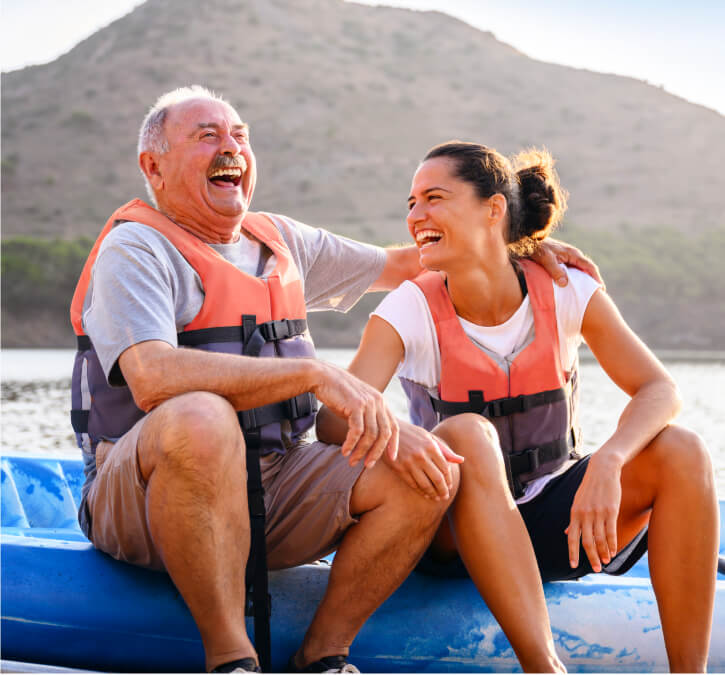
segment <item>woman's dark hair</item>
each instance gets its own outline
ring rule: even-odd
[[[451,141],[433,147],[426,155],[423,161],[440,157],[449,158],[454,164],[456,177],[473,185],[482,200],[500,192],[506,198],[509,215],[509,223],[506,242],[512,254],[520,256],[528,255],[534,251],[539,243],[549,235],[561,221],[567,205],[567,194],[560,185],[553,158],[547,150],[533,148],[520,152],[509,160],[495,150],[479,144],[459,141]]]

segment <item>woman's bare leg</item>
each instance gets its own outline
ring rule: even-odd
[[[711,634],[718,552],[719,514],[710,455],[699,436],[681,427],[671,426],[664,430],[641,452],[622,469],[622,500],[618,522],[618,541],[621,547],[628,543],[649,519],[648,543],[650,572],[659,610],[670,667],[673,672],[705,672]]]
[[[433,431],[456,452],[466,458],[460,469],[461,478],[458,494],[449,512],[448,524],[444,523],[436,538],[433,551],[443,556],[458,551],[473,581],[509,640],[524,671],[531,672],[563,671],[564,667],[556,654],[541,579],[532,545],[522,518],[510,493],[497,435],[491,424],[478,415],[466,414],[446,419]]]

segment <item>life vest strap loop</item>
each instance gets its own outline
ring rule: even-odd
[[[307,392],[290,399],[271,404],[237,412],[240,426],[245,433],[271,423],[297,419],[310,415],[317,410],[317,400],[313,394]]]

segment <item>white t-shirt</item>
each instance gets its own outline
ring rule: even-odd
[[[373,313],[391,325],[399,335],[404,345],[405,353],[396,373],[400,376],[422,385],[433,395],[437,397],[441,371],[441,361],[435,325],[423,292],[416,284],[407,281],[387,295]],[[565,268],[570,282],[563,288],[552,281],[560,346],[561,363],[566,371],[571,371],[577,364],[579,347],[582,341],[581,327],[584,314],[590,299],[599,286],[593,278],[575,268]],[[474,344],[487,350],[500,358],[503,364],[524,346],[533,328],[534,318],[528,294],[515,312],[505,323],[494,326],[481,326],[458,317],[464,331]],[[517,503],[528,501],[541,492],[546,483],[559,472],[555,472],[528,483],[524,496]]]

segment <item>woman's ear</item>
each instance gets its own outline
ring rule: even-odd
[[[488,198],[490,213],[490,224],[495,224],[501,221],[505,218],[507,211],[507,201],[503,194],[497,193]]]

